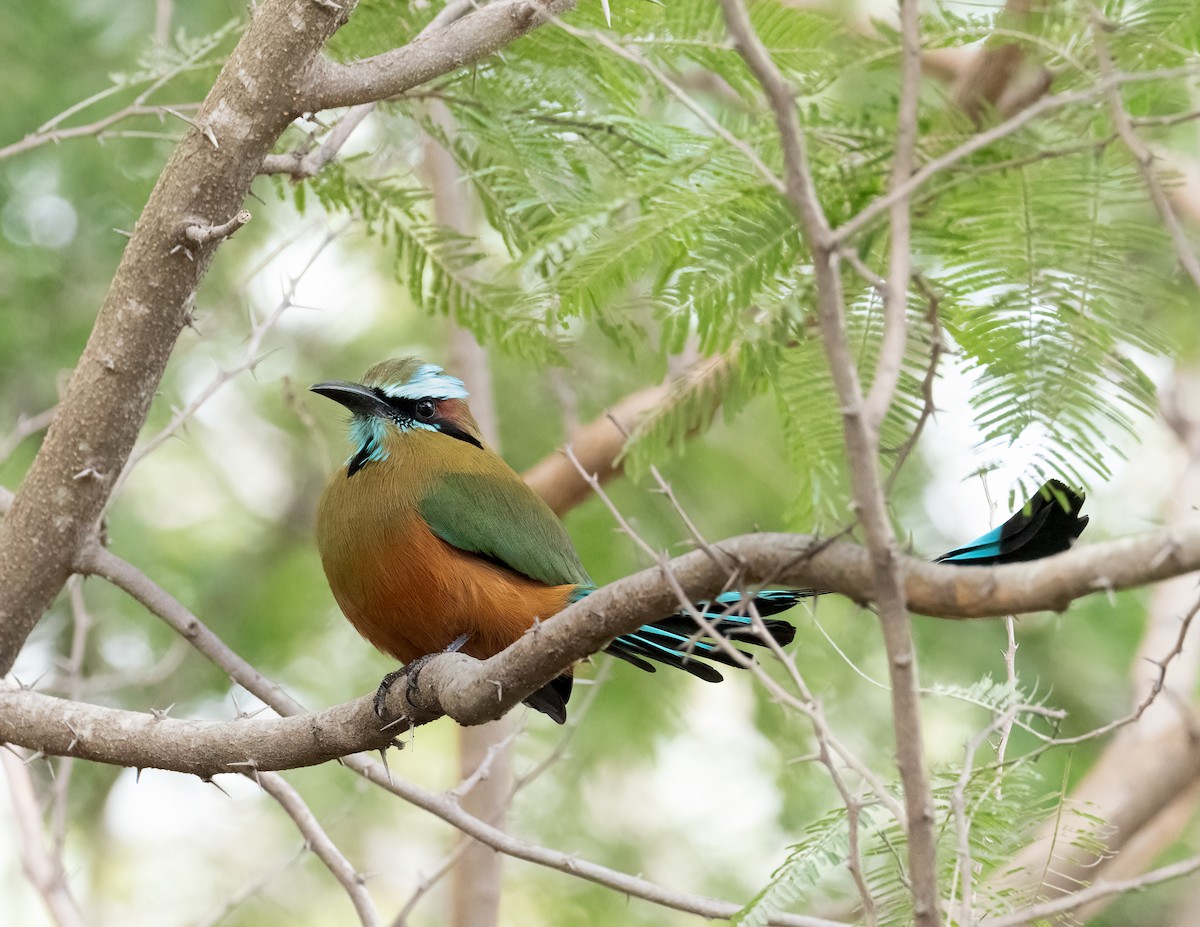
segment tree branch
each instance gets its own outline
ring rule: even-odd
[[[908,196],[898,196],[889,210],[890,254],[884,296],[884,327],[875,374],[865,401],[865,412],[869,426],[877,432],[891,406],[900,377],[908,336],[908,294],[912,269],[910,201]],[[912,173],[918,124],[918,103],[920,88],[920,40],[918,26],[919,12],[915,0],[901,0],[902,54],[901,92],[897,118],[897,139],[890,187],[893,191],[902,186]]]
[[[67,579],[73,559],[89,537],[141,427],[196,290],[221,239],[181,248],[187,226],[218,226],[237,214],[265,155],[296,113],[296,98],[320,49],[343,21],[343,12],[303,0],[266,0],[257,9],[247,29],[163,171],[137,223],[50,430],[0,530],[0,674],[9,670],[31,629]]]
[[[284,809],[292,819],[304,837],[307,845],[326,867],[347,893],[363,927],[377,927],[380,923],[378,912],[364,886],[364,880],[334,843],[299,793],[280,775],[273,773],[247,774]]]
[[[432,79],[494,52],[574,6],[575,0],[549,0],[544,4],[529,0],[506,0],[483,8],[423,38],[419,38],[405,46],[373,57],[345,64],[319,59],[313,64],[309,86],[303,97],[303,110],[316,111],[341,106],[351,106],[380,100],[400,94]]]
[[[61,858],[55,856],[46,842],[30,772],[25,762],[12,751],[0,748],[0,763],[7,777],[20,839],[20,853],[23,867],[29,880],[41,896],[46,907],[58,927],[85,927],[86,923],[66,879]]]
[[[21,745],[50,755],[69,756],[134,768],[158,768],[193,774],[207,779],[217,774],[290,769],[314,765],[367,749],[381,749],[389,745],[394,733],[382,731],[367,696],[315,713],[282,718],[197,721],[98,706],[47,696],[26,689],[0,689],[0,741]]]
[[[287,153],[266,155],[261,171],[265,174],[287,173],[297,180],[314,176],[327,164],[333,160],[361,122],[374,111],[377,101],[372,100],[352,107],[340,117],[321,145],[314,150],[307,151],[306,146],[312,144],[311,136],[304,149]],[[475,6],[473,0],[450,0],[418,34],[417,39],[429,36],[465,15]]]
[[[891,208],[894,202],[901,197],[909,197],[931,179],[965,158],[1014,133],[1048,113],[1067,107],[1092,103],[1111,88],[1128,83],[1167,80],[1196,75],[1197,67],[1193,65],[1176,68],[1117,74],[1099,79],[1092,86],[1043,97],[998,125],[972,136],[966,141],[947,152],[927,162],[911,174],[907,181],[874,200],[831,233],[834,243],[841,244],[847,242]]]
[[[668,383],[643,389],[628,395],[613,405],[607,414],[581,428],[570,439],[572,447],[582,466],[604,483],[622,470],[618,460],[629,435],[642,418],[662,406],[669,399],[671,388]],[[523,474],[524,479],[547,503],[560,516],[591,496],[590,486],[561,451],[556,451],[537,463]]]
[[[1138,136],[1126,111],[1116,79],[1117,74],[1104,35],[1107,24],[1100,20],[1100,15],[1097,11],[1093,14],[1092,29],[1100,70],[1106,84],[1105,94],[1115,129],[1137,164],[1150,197],[1170,235],[1178,260],[1196,287],[1200,288],[1200,261],[1195,254],[1153,165],[1155,157],[1147,145]]]
[[[366,697],[302,717],[224,722],[181,721],[55,699],[31,692],[8,690],[0,698],[0,740],[58,755],[72,755],[127,766],[150,766],[209,776],[222,772],[293,768],[380,747],[405,728],[400,724],[381,732]],[[481,662],[457,653],[439,655],[422,669],[409,702],[403,685],[394,686],[387,705],[415,726],[446,713],[465,725],[493,720],[570,665],[601,650],[613,638],[678,607],[673,585],[656,566],[608,585],[538,626],[500,654]],[[1066,607],[1074,599],[1094,592],[1120,589],[1200,569],[1200,520],[1189,524],[1083,548],[1033,563],[986,568],[956,567],[896,556],[908,605],[917,612],[944,617],[976,618]],[[666,564],[674,582],[693,598],[709,597],[725,587],[733,566],[744,583],[772,582],[841,592],[860,602],[872,600],[875,572],[867,550],[849,542],[827,543],[806,535],[746,534],[711,546],[728,560],[728,567],[715,563],[709,551],[693,551]],[[280,704],[296,706],[286,695]]]

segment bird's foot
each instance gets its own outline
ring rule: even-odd
[[[385,704],[389,691],[399,678],[407,676],[406,697],[410,704],[414,702],[420,672],[429,661],[443,653],[458,652],[469,640],[469,635],[464,634],[455,639],[441,652],[421,656],[385,676],[377,689],[373,703],[375,713],[382,720],[389,720]]]
[[[387,674],[382,680],[377,689],[373,702],[374,712],[381,720],[388,721],[388,715],[385,709],[386,698],[393,684],[401,677],[408,673],[410,668],[414,664],[409,664]]]

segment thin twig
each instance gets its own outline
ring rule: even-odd
[[[223,899],[220,904],[206,920],[193,923],[192,927],[217,927],[239,906],[259,892],[269,883],[295,865],[309,850],[306,843],[301,845],[297,851],[271,868],[251,879],[239,889]]]
[[[1095,901],[1114,895],[1123,895],[1186,876],[1200,869],[1200,853],[1173,864],[1156,869],[1135,878],[1113,881],[1101,880],[1078,891],[1047,901],[1035,904],[1006,915],[988,918],[986,927],[1016,927],[1047,920],[1054,916],[1074,911]]]
[[[597,43],[619,57],[636,65],[646,71],[699,120],[706,128],[741,154],[767,184],[781,194],[785,192],[785,184],[759,156],[750,145],[732,133],[712,116],[709,110],[692,97],[687,91],[651,61],[638,52],[621,45],[603,33],[595,31],[579,29],[555,17],[554,24],[572,36]]]
[[[1153,167],[1155,156],[1137,134],[1126,111],[1116,79],[1117,75],[1104,34],[1108,26],[1097,10],[1093,10],[1091,26],[1100,71],[1106,83],[1105,94],[1115,129],[1135,160],[1151,199],[1169,233],[1180,264],[1191,278],[1195,287],[1200,288],[1200,260],[1194,251],[1166,192]]]
[[[1004,661],[1010,702],[1015,702],[1017,695],[1016,653],[1018,648],[1015,629],[1016,617],[1011,615],[1005,618],[1007,638],[1007,647],[1004,653]],[[1006,750],[1013,726],[1011,721],[1001,729],[1001,735],[997,750],[997,762],[1003,763],[1005,758]]]
[[[200,108],[198,103],[175,104],[171,106],[147,104],[148,99],[168,82],[181,74],[208,66],[203,58],[227,36],[229,28],[218,31],[199,44],[186,58],[156,78],[124,108],[89,124],[62,129],[56,128],[64,121],[79,112],[127,88],[120,85],[114,85],[72,105],[44,123],[36,130],[19,141],[0,148],[0,160],[48,144],[91,135],[100,136],[109,127],[130,117],[148,115],[162,116]]]
[[[115,134],[107,131],[112,126],[131,118],[142,116],[156,116],[160,118],[185,111],[195,111],[199,105],[194,103],[162,105],[148,105],[132,104],[107,116],[83,125],[31,134],[20,140],[0,148],[0,160],[49,144],[56,144],[73,139],[90,136],[101,137],[110,137]]]
[[[20,841],[19,851],[26,876],[39,894],[58,927],[85,927],[85,921],[67,883],[61,860],[54,855],[46,844],[35,792],[28,765],[10,749],[0,749],[0,763],[6,774]]]
[[[13,430],[0,441],[0,463],[6,461],[21,443],[27,438],[49,427],[57,411],[57,405],[33,416],[20,415]]]
[[[1146,712],[1164,690],[1168,668],[1173,661],[1182,654],[1184,645],[1191,626],[1200,610],[1200,600],[1198,600],[1181,620],[1179,630],[1171,649],[1161,658],[1153,662],[1157,669],[1157,674],[1149,692],[1143,698],[1128,714],[1083,734],[1074,737],[1056,738],[1048,742],[1047,747],[1057,747],[1077,744],[1103,736],[1119,728],[1136,723]]]
[[[864,411],[868,427],[875,431],[879,430],[891,406],[900,378],[908,337],[908,294],[912,266],[910,198],[906,195],[898,195],[889,209],[890,252],[884,299],[884,325],[875,374],[865,400]],[[921,79],[920,60],[919,12],[917,0],[900,0],[901,42],[901,87],[897,118],[897,140],[889,190],[896,191],[907,181],[912,172],[918,128],[918,103]]]
[[[109,497],[109,504],[119,496],[134,468],[184,426],[204,404],[226,384],[245,372],[253,370],[265,357],[260,351],[263,340],[287,310],[294,307],[297,288],[328,246],[348,229],[348,223],[327,231],[301,268],[290,280],[275,307],[260,321],[252,325],[241,357],[233,366],[218,371],[217,375],[190,401],[173,415],[167,425],[152,438],[132,452]]]
[[[346,858],[330,838],[298,792],[280,774],[267,772],[246,772],[246,776],[260,785],[283,809],[292,819],[305,839],[307,845],[321,861],[348,894],[363,927],[377,927],[380,923],[378,914],[364,884],[364,879]]]
[[[832,243],[839,245],[847,242],[891,208],[894,201],[903,197],[909,197],[931,179],[960,161],[1029,125],[1048,113],[1072,106],[1090,104],[1113,88],[1129,83],[1163,81],[1195,76],[1197,72],[1196,64],[1183,67],[1151,70],[1102,78],[1089,87],[1044,97],[988,130],[973,135],[966,141],[947,152],[927,162],[912,173],[908,180],[886,194],[873,200],[859,212],[832,232]]]

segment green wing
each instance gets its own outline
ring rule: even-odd
[[[420,513],[435,534],[454,547],[499,561],[514,571],[548,585],[593,585],[563,525],[545,502],[521,480],[468,473],[448,473],[419,504]]]

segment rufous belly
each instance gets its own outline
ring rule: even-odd
[[[381,651],[405,663],[423,655],[441,651],[463,634],[469,637],[461,652],[479,658],[488,658],[520,638],[538,621],[554,615],[568,604],[575,585],[547,586],[450,545],[435,536],[415,512],[384,525],[358,524],[355,531],[331,536],[320,526],[322,562],[337,603],[360,634]]]

